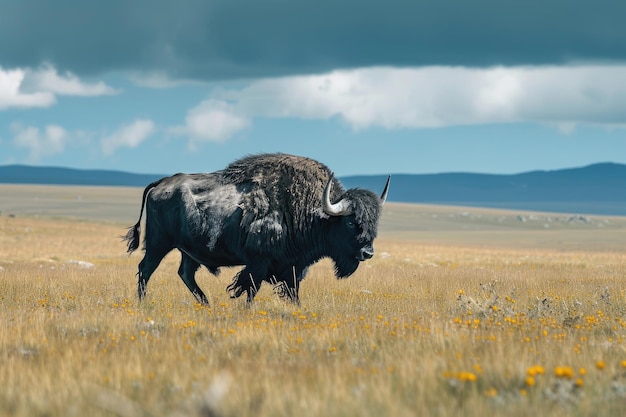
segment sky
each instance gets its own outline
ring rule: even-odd
[[[338,175],[462,172],[505,174],[576,167],[602,162],[626,162],[626,1],[516,0],[384,0],[218,0],[208,1],[120,0],[96,1],[0,0],[0,165],[20,164],[163,174],[215,171],[241,156],[264,152],[283,152],[307,156],[325,163]]]

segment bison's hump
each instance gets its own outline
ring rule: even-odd
[[[224,177],[227,181],[236,183],[251,182],[264,186],[270,186],[279,182],[283,183],[286,181],[299,183],[322,182],[327,181],[331,173],[330,169],[323,164],[310,158],[280,153],[266,154],[253,155],[242,158],[230,164],[223,172]]]

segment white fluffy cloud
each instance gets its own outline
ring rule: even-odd
[[[356,130],[380,126],[387,129],[428,128],[461,125],[523,122],[552,124],[566,131],[580,124],[615,126],[626,124],[626,66],[612,66],[586,65],[588,66],[466,68],[462,67],[374,68],[338,71],[320,75],[288,77],[255,81],[244,89],[217,93],[214,98],[218,100],[228,100],[233,104],[222,110],[220,118],[226,120],[229,114],[241,125],[249,118],[257,117],[319,119],[340,118]],[[207,119],[203,130],[208,132],[210,123]],[[222,129],[224,135],[232,130]]]
[[[4,69],[0,66],[0,110],[12,108],[48,107],[56,103],[56,95],[93,96],[117,94],[119,92],[103,82],[88,83],[82,81],[77,77],[69,72],[60,76],[53,67],[48,64],[38,69]]]
[[[0,66],[0,111],[12,107],[24,108],[33,107],[47,107],[51,105],[55,102],[55,98],[54,94],[48,91],[41,92],[25,93],[19,90],[25,76],[25,72],[19,69],[13,70],[3,70]]]
[[[478,68],[448,67],[391,68],[386,67],[340,70],[318,75],[296,76],[256,80],[238,88],[215,90],[208,99],[189,109],[182,124],[166,129],[169,134],[188,138],[190,147],[203,142],[223,142],[250,126],[254,118],[292,118],[318,120],[337,119],[356,130],[372,128],[399,129],[432,128],[460,125],[511,123],[538,123],[552,125],[567,134],[580,125],[626,128],[626,64],[618,65],[594,65]],[[44,66],[36,70],[28,69],[0,70],[0,110],[15,107],[52,106],[57,95],[91,95],[114,94],[118,92],[102,82],[86,83],[71,74],[59,74],[52,66]],[[63,148],[71,134],[48,131],[49,126],[41,131],[36,128],[24,128],[17,133],[15,144],[31,149],[32,157],[42,157]],[[102,139],[101,150],[108,155],[123,147],[135,148],[156,131],[154,123],[147,119],[138,119]],[[179,84],[158,74],[148,84],[174,88]]]
[[[236,109],[226,101],[211,99],[202,102],[197,106],[189,110],[186,116],[184,125],[171,128],[170,133],[177,136],[183,136],[190,137],[192,147],[194,143],[201,142],[221,142],[229,138],[236,133],[248,127],[250,121],[238,114]]]
[[[37,70],[30,69],[24,70],[25,78],[21,88],[26,91],[44,91],[61,95],[86,96],[95,96],[116,94],[119,92],[101,81],[91,83],[83,82],[76,76],[69,72],[62,75],[58,74],[56,69],[49,65],[45,65]]]
[[[87,148],[91,149],[98,135],[93,131],[85,131],[79,130],[69,131],[58,125],[48,125],[43,128],[32,126],[24,126],[16,122],[10,127],[13,134],[12,144],[16,147],[29,149],[28,161],[33,162],[39,162],[44,158],[59,154],[67,150],[70,146]],[[138,119],[131,123],[122,126],[109,135],[104,137],[100,141],[102,151],[104,155],[109,156],[121,147],[133,148],[137,147],[156,131],[155,122],[145,119]]]
[[[120,147],[134,148],[138,146],[150,136],[156,130],[153,121],[146,119],[139,119],[127,125],[122,126],[110,135],[102,139],[101,143],[103,152],[106,155],[111,155]]]
[[[56,125],[49,125],[41,130],[39,128],[31,126],[25,127],[16,124],[11,127],[15,135],[13,141],[15,146],[29,149],[29,160],[34,162],[39,160],[43,157],[54,155],[62,152],[65,148],[70,138],[70,136],[64,128]]]

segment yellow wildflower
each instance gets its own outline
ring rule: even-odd
[[[557,366],[555,369],[555,376],[559,378],[566,378],[570,379],[574,376],[574,372],[572,368],[571,367],[563,366]]]
[[[463,382],[475,382],[477,379],[476,375],[472,372],[460,372],[457,376],[458,379]]]
[[[527,375],[531,377],[533,377],[540,374],[544,374],[545,372],[544,368],[540,365],[536,365],[529,367],[527,370]]]

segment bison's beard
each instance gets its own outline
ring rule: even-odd
[[[359,265],[359,261],[355,258],[343,258],[338,260],[334,258],[335,266],[335,274],[337,278],[344,278],[348,277],[354,273]]]

